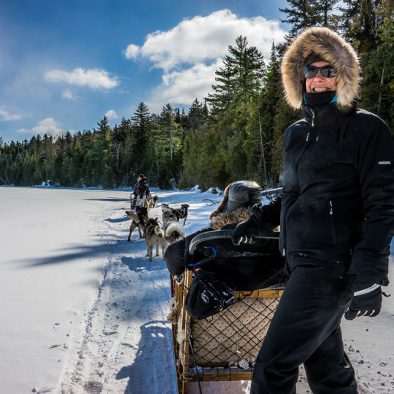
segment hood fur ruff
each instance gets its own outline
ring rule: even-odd
[[[237,224],[242,221],[246,220],[250,218],[252,211],[252,207],[246,208],[240,208],[230,213],[220,213],[215,216],[211,217],[211,225],[214,230],[219,230],[228,225],[233,224]]]
[[[306,30],[295,39],[290,45],[284,55],[281,66],[282,78],[287,102],[293,108],[298,109],[302,107],[304,90],[304,79],[303,68],[306,58],[313,53],[319,55],[332,65],[337,71],[336,81],[337,85],[337,106],[340,108],[350,107],[358,92],[360,80],[359,64],[357,55],[353,47],[335,32],[325,27],[314,27]]]

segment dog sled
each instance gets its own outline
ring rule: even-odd
[[[143,198],[142,201],[139,206],[141,206],[148,209],[150,208],[154,208],[157,206],[158,196],[159,195],[154,195],[150,194],[150,195]],[[138,207],[138,196],[133,192],[132,192],[129,197],[130,205],[130,209],[133,210],[136,208],[136,204]]]
[[[231,241],[232,230],[220,230],[201,233],[193,238],[189,246],[190,256],[200,252],[200,259],[191,270],[190,264],[181,277],[172,277],[173,306],[170,316],[172,327],[175,361],[179,393],[203,393],[206,382],[221,382],[230,381],[251,380],[254,363],[283,291],[284,284],[283,273],[283,259],[278,250],[278,233],[259,239],[263,243],[261,248],[248,246],[238,247],[233,245]],[[270,267],[265,277],[261,276],[259,282],[252,283],[252,287],[243,285],[246,289],[237,288],[231,291],[229,306],[222,305],[223,309],[205,318],[195,318],[188,312],[190,300],[188,293],[194,291],[199,269],[219,273],[215,266],[218,256],[225,257],[226,264],[237,262],[242,266],[244,259],[247,265],[251,255],[261,252],[262,263]],[[240,275],[236,271],[234,275]]]

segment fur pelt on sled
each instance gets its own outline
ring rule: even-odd
[[[211,225],[214,230],[219,230],[225,227],[233,224],[237,224],[248,219],[251,216],[252,210],[251,206],[246,208],[240,208],[230,213],[220,213],[215,216],[211,217]]]

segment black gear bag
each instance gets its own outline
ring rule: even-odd
[[[233,288],[216,275],[200,269],[194,271],[194,275],[193,280],[186,297],[185,302],[186,309],[192,318],[197,320],[206,318],[218,313],[232,305],[236,301],[233,294]]]

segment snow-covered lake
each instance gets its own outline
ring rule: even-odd
[[[123,212],[129,207],[129,192],[118,191],[26,188],[1,188],[0,193],[0,329],[0,393],[11,394],[55,392],[62,393],[119,393],[148,394],[177,392],[170,325],[166,319],[170,294],[169,274],[161,257],[149,263],[145,256],[145,241],[137,239],[137,231],[131,243],[127,242],[129,222]],[[393,294],[392,298],[385,298],[382,313],[375,319],[360,318],[343,324],[346,348],[357,372],[361,393],[394,393],[394,278],[391,262],[391,285],[384,291]],[[190,212],[185,232],[190,233],[208,224],[208,213],[213,209],[203,199],[219,200],[217,195],[195,192],[161,192],[158,201],[171,204],[190,203]],[[298,393],[310,392],[301,375]],[[215,389],[209,389],[203,393],[218,393]],[[233,391],[243,393],[248,389],[244,388]]]

